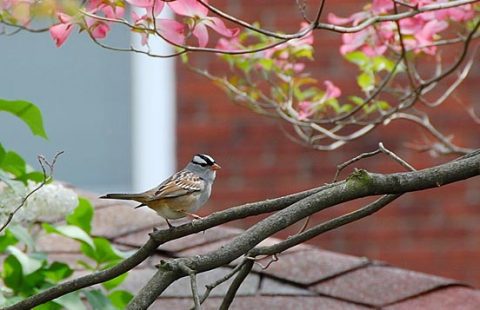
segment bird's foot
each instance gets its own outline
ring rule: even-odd
[[[189,216],[190,216],[195,219],[200,220],[204,218],[200,216],[193,213],[191,213],[183,211],[183,213]]]

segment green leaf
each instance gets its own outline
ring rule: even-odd
[[[42,304],[33,308],[33,310],[62,310],[62,306],[59,304],[53,301],[49,301],[49,302]]]
[[[62,296],[53,300],[54,301],[62,306],[66,309],[78,310],[82,310],[86,309],[86,308],[81,299],[79,292],[77,291],[78,292],[73,292]]]
[[[43,121],[40,109],[32,103],[25,101],[21,100],[17,100],[9,101],[11,100],[0,99],[0,111],[8,112],[18,117],[29,127],[33,134],[48,139],[43,125]]]
[[[258,64],[265,70],[270,71],[272,68],[274,63],[273,59],[267,58],[262,58],[258,60]]]
[[[362,68],[363,67],[369,63],[369,57],[364,53],[360,51],[355,51],[345,54],[345,59],[357,65]]]
[[[4,284],[8,287],[16,291],[20,288],[23,279],[22,266],[16,257],[10,254],[3,262],[2,279]]]
[[[43,268],[41,268],[34,272],[25,276],[23,280],[22,287],[22,293],[28,295],[33,295],[36,291],[36,289],[41,287],[45,285],[46,284],[45,280],[45,276],[43,272]]]
[[[4,307],[9,306],[10,306],[19,302],[24,299],[25,298],[23,298],[19,296],[11,296],[13,297],[6,298],[4,301],[0,299],[0,305]]]
[[[22,175],[16,177],[16,180],[23,181],[21,182],[25,183],[29,180],[33,181],[37,183],[43,182],[45,178],[43,172],[38,171],[34,171],[32,172],[26,173]]]
[[[306,58],[312,60],[313,60],[313,50],[310,45],[309,47],[305,47],[297,49],[293,54],[296,58]]]
[[[53,283],[57,283],[73,274],[73,271],[67,264],[59,262],[53,262],[49,267],[44,270],[44,274],[46,279],[51,281]]]
[[[13,246],[7,246],[7,251],[11,253],[18,261],[21,264],[23,275],[27,275],[31,274],[41,268],[43,263],[42,261],[35,259],[27,255],[15,247]]]
[[[395,63],[391,60],[387,58],[384,56],[377,56],[373,58],[373,69],[376,73],[377,72],[384,70],[390,72],[394,69],[395,65]]]
[[[0,252],[4,252],[7,248],[7,247],[11,245],[15,245],[19,241],[15,236],[13,232],[11,230],[10,228],[6,229],[4,234],[0,236]]]
[[[30,250],[34,250],[35,248],[35,243],[32,237],[28,231],[23,227],[17,224],[13,224],[9,226],[9,229],[14,236],[15,236],[17,240],[22,242],[26,245],[27,245]]]
[[[332,108],[333,108],[336,113],[340,113],[341,112],[341,108],[339,104],[337,99],[336,98],[332,98],[328,100],[327,99],[326,104]]]
[[[383,100],[379,100],[375,101],[375,102],[377,106],[380,110],[387,110],[391,108],[390,104],[387,102]]]
[[[245,73],[248,73],[251,69],[252,65],[249,60],[245,59],[238,59],[236,62],[236,66]]]
[[[24,159],[19,155],[13,151],[9,151],[5,153],[5,154],[2,162],[0,168],[12,174],[17,177],[24,175],[26,172],[26,163]]]
[[[47,233],[55,233],[79,241],[83,242],[89,246],[94,250],[95,246],[93,241],[91,237],[82,229],[76,226],[71,225],[67,225],[59,226],[55,227],[47,223],[43,223],[42,226]]]
[[[93,271],[97,269],[93,266],[92,266],[86,262],[82,260],[77,260],[77,262],[76,262],[78,265],[83,267],[84,269]]]
[[[189,60],[188,55],[188,53],[184,53],[180,55],[180,58],[183,64],[187,64]]]
[[[347,103],[348,104],[345,104],[341,105],[340,110],[341,113],[345,113],[350,112],[353,108],[353,106],[352,105]]]
[[[101,291],[97,289],[92,289],[94,290],[87,290],[83,291],[83,292],[92,308],[96,310],[117,310],[116,308],[110,301]]]
[[[85,232],[90,233],[91,231],[91,222],[93,218],[94,210],[93,206],[91,204],[87,199],[83,198],[79,198],[78,206],[74,209],[73,213],[67,216],[66,220],[69,225],[73,225],[79,227],[85,231]]]
[[[0,144],[0,167],[6,154],[6,152],[1,143]]]
[[[86,256],[91,258],[99,264],[109,263],[118,261],[128,256],[129,254],[120,251],[113,247],[111,243],[107,239],[99,237],[93,238],[94,246],[89,248],[82,244],[81,246],[81,250]]]
[[[108,299],[109,298],[111,302],[116,308],[121,310],[126,308],[127,305],[131,300],[134,297],[130,292],[122,290],[117,290],[108,295]]]
[[[362,97],[354,96],[349,96],[348,98],[357,105],[360,105],[364,104],[364,99],[360,98]]]
[[[367,92],[373,89],[374,87],[374,77],[373,73],[369,72],[363,72],[357,77],[357,81],[358,85],[362,88],[363,91]]]
[[[127,272],[108,281],[102,283],[103,287],[108,290],[110,290],[118,286],[119,285],[127,278],[128,274]]]

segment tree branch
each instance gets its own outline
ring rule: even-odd
[[[304,218],[312,214],[344,202],[368,196],[389,194],[394,196],[385,197],[374,206],[381,207],[395,196],[408,192],[437,187],[476,176],[480,175],[480,154],[472,156],[453,161],[442,165],[418,171],[392,174],[383,174],[369,173],[363,170],[356,171],[345,181],[339,182],[321,192],[307,197],[279,211],[259,222],[231,241],[220,248],[209,253],[186,258],[178,258],[169,262],[170,270],[176,270],[175,265],[181,262],[197,273],[208,271],[222,266],[247,253],[263,240]],[[147,285],[140,290],[144,293],[153,289]],[[159,294],[164,290],[156,290],[154,294]],[[131,301],[136,302],[137,296]]]
[[[238,273],[231,284],[224,298],[220,307],[219,306],[219,310],[228,310],[236,295],[239,288],[246,278],[250,272],[253,266],[254,261],[252,260],[247,260]]]
[[[147,289],[143,288],[140,294],[133,299],[129,309],[144,309],[158,297],[168,285],[177,279],[187,275],[175,264],[182,263],[198,274],[227,264],[251,250],[263,240],[283,229],[312,214],[344,202],[368,196],[400,194],[408,192],[437,187],[480,175],[480,150],[459,159],[434,167],[412,172],[385,174],[369,173],[363,170],[357,171],[345,180],[308,191],[272,200],[250,204],[215,213],[203,219],[167,230],[162,230],[152,233],[146,244],[130,257],[112,268],[63,283],[31,297],[4,309],[30,309],[40,304],[81,288],[109,280],[133,268],[154,252],[158,246],[164,242],[202,231],[238,218],[274,211],[278,211],[248,229],[231,241],[220,248],[207,254],[192,257],[175,259],[161,265],[159,270],[147,285]]]
[[[189,223],[170,229],[157,231],[150,236],[151,238],[138,250],[131,256],[113,267],[64,282],[23,300],[14,305],[5,308],[4,310],[10,310],[31,309],[36,306],[82,288],[107,281],[116,277],[134,268],[150,256],[163,243],[189,235],[204,231],[212,227],[220,225],[234,220],[279,210],[286,207],[299,200],[318,192],[334,185],[326,185],[318,188],[274,199],[242,205],[219,212],[214,213],[204,219]]]

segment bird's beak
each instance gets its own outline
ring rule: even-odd
[[[211,170],[215,170],[214,171],[222,169],[221,168],[221,166],[216,163],[215,163],[211,166]]]

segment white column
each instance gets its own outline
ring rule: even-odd
[[[132,52],[132,165],[132,183],[133,191],[141,191],[149,189],[157,185],[163,180],[174,172],[176,163],[176,112],[175,63],[174,58],[160,59]],[[149,43],[153,51],[164,54],[171,53],[172,49],[158,39],[150,39]],[[132,34],[133,46],[139,47],[140,35]]]

